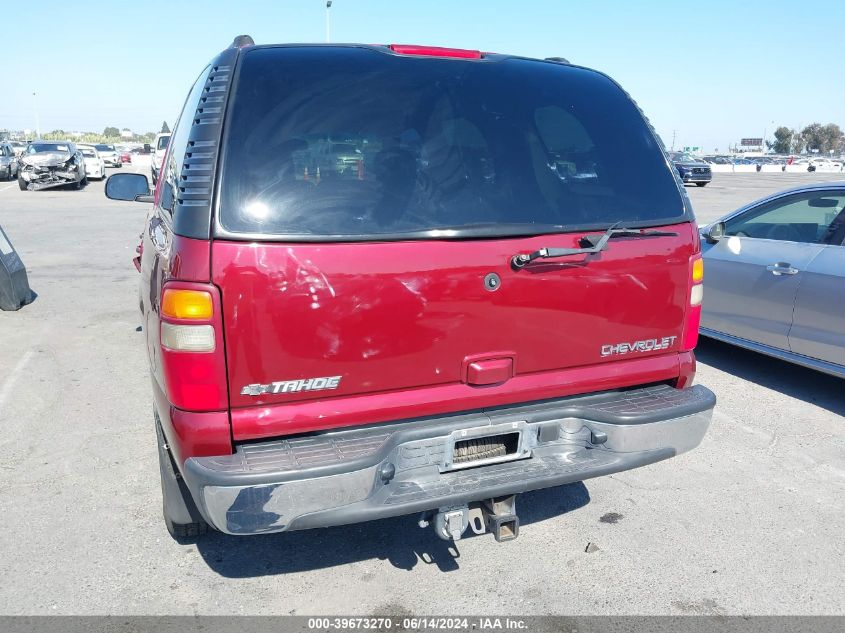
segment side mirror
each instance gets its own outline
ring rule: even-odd
[[[148,181],[145,175],[132,173],[124,173],[120,174],[115,174],[109,177],[105,186],[105,194],[107,198],[115,200],[146,202],[153,202]]]
[[[705,235],[705,239],[710,243],[716,243],[724,237],[726,228],[724,222],[716,222],[709,227]]]

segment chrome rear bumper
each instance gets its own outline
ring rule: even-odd
[[[234,455],[187,459],[183,474],[201,512],[214,527],[229,534],[253,534],[345,524],[418,512],[569,483],[647,465],[687,451],[699,444],[710,423],[716,397],[701,385],[679,391],[665,384],[645,388],[610,392],[440,418],[395,423],[239,446]],[[512,460],[458,469],[452,462],[452,445],[461,434],[484,435],[487,427],[492,435],[509,431],[521,436]]]

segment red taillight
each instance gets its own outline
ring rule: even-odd
[[[477,50],[458,49],[452,48],[412,45],[407,45],[393,44],[388,47],[396,53],[406,55],[425,56],[455,58],[466,59],[482,59],[482,53]]]
[[[160,320],[159,347],[166,392],[170,403],[176,408],[188,411],[215,411],[228,408],[228,400],[219,291],[212,285],[182,282],[168,282],[161,291],[163,299]],[[210,296],[210,305],[205,303]]]
[[[703,297],[703,262],[700,253],[696,253],[690,260],[685,324],[682,343],[682,351],[692,351],[697,345],[699,333],[701,313],[701,305]]]

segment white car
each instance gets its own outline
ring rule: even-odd
[[[170,133],[160,133],[155,137],[154,148],[151,164],[151,173],[153,186],[157,183],[159,174],[171,135]]]
[[[26,149],[26,143],[19,141],[9,141],[9,144],[12,148],[16,157],[20,157],[24,153]]]
[[[821,158],[813,158],[809,160],[809,166],[808,170],[826,173],[838,173],[843,171],[843,160],[839,159]]]
[[[105,178],[105,163],[95,147],[90,145],[77,145],[84,157],[86,177],[94,179],[101,179]]]
[[[119,154],[114,145],[104,144],[96,144],[94,147],[104,162],[107,167],[115,167],[120,168],[122,165]]]

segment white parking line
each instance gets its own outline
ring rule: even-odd
[[[17,380],[25,366],[34,354],[33,350],[29,350],[22,356],[14,367],[9,375],[0,388],[0,409],[1,411]]]
[[[12,188],[15,185],[7,185],[6,187],[0,188],[0,192],[2,192]]]

